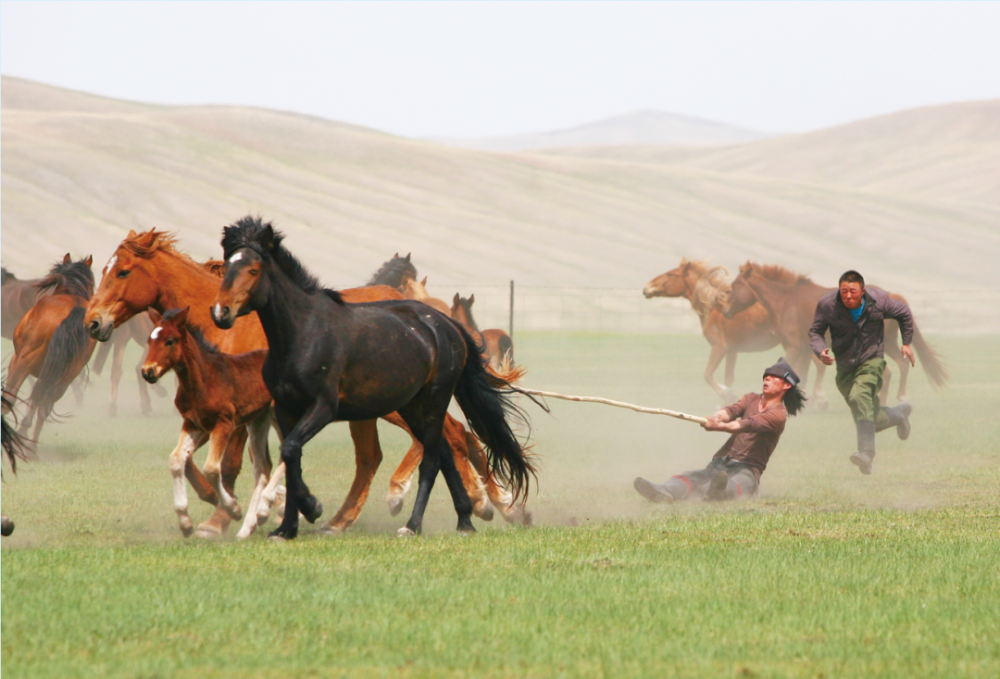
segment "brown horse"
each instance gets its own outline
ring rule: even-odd
[[[234,519],[239,520],[242,514],[239,505],[221,482],[222,460],[230,440],[241,426],[249,431],[249,446],[254,468],[255,483],[245,522],[236,537],[245,539],[256,529],[259,514],[266,520],[270,505],[268,499],[258,508],[271,473],[271,463],[267,448],[271,397],[261,379],[261,370],[268,351],[263,349],[236,355],[225,354],[207,343],[198,328],[187,324],[189,309],[171,309],[162,316],[152,309],[148,313],[155,325],[148,339],[149,350],[142,371],[143,378],[152,384],[173,369],[179,382],[174,404],[184,419],[180,439],[170,456],[170,467],[173,479],[174,505],[182,533],[188,537],[193,531],[193,523],[189,517],[184,472],[194,452],[208,441],[210,449],[203,473],[215,490],[219,505]]]
[[[682,258],[679,266],[653,279],[645,286],[643,293],[646,298],[661,297],[682,297],[688,300],[699,318],[703,335],[712,348],[704,373],[705,380],[725,403],[734,403],[737,397],[732,388],[734,380],[737,353],[766,351],[778,345],[779,340],[769,314],[759,305],[752,305],[730,319],[723,316],[721,303],[729,293],[728,272],[721,266],[712,267],[704,261]],[[718,385],[713,376],[724,356],[726,360],[724,385]]]
[[[450,309],[444,301],[429,294],[426,289],[426,285],[427,277],[425,276],[422,281],[418,282],[415,278],[404,278],[402,287],[400,291],[405,299],[420,301],[438,310],[446,315],[450,315]]]
[[[131,231],[118,247],[108,264],[105,275],[87,311],[85,321],[92,336],[103,341],[110,336],[112,329],[137,314],[152,308],[162,313],[171,308],[190,307],[187,324],[200,329],[208,342],[217,346],[222,353],[237,354],[267,348],[267,340],[255,314],[239,318],[231,331],[219,330],[212,321],[209,311],[219,288],[218,268],[211,270],[212,263],[198,264],[174,248],[175,238],[156,229],[140,234]],[[382,460],[376,425],[373,421],[350,422],[355,449],[357,469],[353,484],[339,512],[324,526],[327,532],[343,532],[356,520],[368,495],[371,481]],[[198,535],[221,534],[231,521],[229,514],[220,506],[216,492],[194,464],[184,467],[187,477],[201,500],[218,507],[214,515],[199,527]],[[464,448],[455,450],[456,461],[477,514],[486,520],[490,513],[489,502]],[[230,495],[241,467],[245,428],[240,428],[244,436],[231,438],[221,464],[222,483]],[[400,299],[401,294],[385,285],[341,291],[346,301],[355,302]],[[401,418],[390,415],[385,420],[402,426]],[[423,452],[416,453],[411,446],[409,457]]]
[[[495,371],[500,371],[505,362],[512,365],[514,359],[513,355],[514,347],[513,342],[508,333],[501,329],[488,329],[480,331],[472,313],[472,307],[475,301],[474,294],[467,298],[463,298],[456,292],[449,312],[452,318],[461,324],[484,350],[490,366]]]
[[[40,293],[51,292],[41,296],[36,303],[22,318],[15,330],[13,338],[14,352],[8,367],[8,381],[6,389],[12,400],[16,400],[19,389],[28,376],[34,376],[36,380],[28,400],[28,414],[20,427],[23,434],[30,425],[32,417],[38,416],[31,439],[37,443],[43,425],[68,387],[83,372],[96,344],[88,338],[82,324],[87,303],[93,292],[94,280],[91,268],[92,256],[73,262],[68,253],[36,286]]]
[[[740,272],[734,281],[725,312],[727,316],[736,314],[756,302],[765,308],[771,316],[787,353],[786,358],[797,371],[811,358],[815,359],[809,341],[808,332],[814,320],[816,307],[821,298],[836,289],[819,286],[806,276],[798,274],[776,265],[764,265],[748,262],[740,267]],[[915,322],[913,344],[933,387],[945,386],[948,375],[939,355],[926,343]],[[885,320],[885,353],[899,366],[900,376],[897,397],[900,401],[907,401],[906,389],[909,363],[902,355],[899,345],[899,328],[896,320]],[[882,402],[886,404],[891,374],[887,367],[881,395]],[[891,298],[906,302],[902,296],[890,293]]]
[[[37,301],[41,293],[37,287],[42,279],[33,279],[25,280],[19,279],[5,268],[0,268],[0,304],[0,336],[12,340],[16,327],[27,312]]]

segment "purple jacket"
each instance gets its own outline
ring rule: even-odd
[[[899,323],[903,344],[908,345],[912,343],[914,328],[912,312],[906,303],[891,298],[885,291],[875,287],[865,287],[865,306],[858,323],[854,322],[849,309],[844,304],[837,290],[826,295],[818,301],[814,321],[809,331],[810,345],[815,354],[819,355],[827,347],[824,338],[825,333],[829,328],[831,335],[831,348],[836,360],[838,370],[853,370],[866,361],[884,356],[884,320],[892,318]]]

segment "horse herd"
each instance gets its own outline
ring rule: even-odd
[[[512,386],[524,373],[513,365],[513,342],[504,330],[479,330],[470,311],[475,299],[455,296],[451,306],[429,295],[409,257],[394,256],[362,287],[336,291],[324,289],[283,244],[283,235],[259,218],[246,217],[223,230],[224,259],[198,263],[175,248],[175,237],[162,231],[130,232],[111,256],[95,293],[91,257],[73,262],[68,255],[39,281],[19,281],[3,271],[4,335],[15,343],[3,392],[5,417],[27,377],[36,377],[18,433],[3,418],[4,447],[13,466],[40,434],[56,403],[81,376],[99,340],[114,348],[111,414],[115,414],[124,348],[131,339],[147,347],[139,372],[143,413],[150,407],[146,383],[154,385],[170,370],[178,377],[175,403],[183,418],[179,440],[169,459],[179,528],[185,536],[218,537],[234,520],[243,522],[236,537],[246,538],[274,512],[283,518],[272,539],[296,538],[300,516],[314,523],[324,511],[302,478],[301,448],[332,420],[348,420],[355,449],[355,479],[339,511],[321,526],[321,533],[340,534],[357,521],[382,458],[376,421],[378,417],[408,432],[413,443],[390,481],[387,500],[392,516],[400,512],[414,472],[419,469],[418,491],[409,521],[396,532],[403,537],[419,533],[428,499],[439,470],[443,475],[457,513],[459,531],[474,532],[471,514],[490,521],[495,509],[510,523],[531,525],[524,501],[535,469],[530,452],[513,432],[528,421],[512,400]],[[731,388],[737,352],[768,350],[780,343],[799,375],[806,375],[811,355],[806,336],[818,298],[830,290],[778,266],[746,263],[731,283],[723,268],[687,260],[644,286],[645,297],[684,297],[690,301],[712,350],[704,377],[724,401],[736,400]],[[914,345],[934,386],[948,378],[939,358],[916,330]],[[242,465],[244,446],[249,449],[254,475],[253,492],[244,510],[233,492]],[[196,528],[189,514],[186,481],[216,512]],[[905,399],[907,367],[898,350],[898,328],[887,328],[887,352],[900,365],[899,399]],[[280,461],[272,467],[267,438],[272,426],[281,441]],[[471,430],[446,412],[453,397],[463,411]],[[813,399],[822,404],[823,365],[818,362]],[[209,454],[201,470],[193,462],[193,453],[208,442]],[[726,356],[726,385],[716,384],[713,374]],[[4,516],[4,535],[14,527]]]

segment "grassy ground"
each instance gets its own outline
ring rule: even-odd
[[[919,370],[911,376],[914,433],[905,444],[883,433],[873,476],[862,478],[847,460],[854,439],[845,405],[834,397],[826,412],[813,407],[791,422],[767,471],[759,499],[734,505],[650,505],[631,490],[634,475],[658,479],[704,465],[724,438],[687,423],[589,404],[553,402],[551,417],[533,410],[533,439],[543,468],[530,502],[538,527],[529,530],[476,520],[480,535],[464,539],[452,533],[455,517],[442,486],[431,499],[425,537],[404,542],[391,537],[403,517],[389,517],[382,500],[390,473],[406,446],[406,438],[381,426],[386,457],[367,508],[352,533],[340,539],[319,538],[309,527],[299,541],[275,546],[258,535],[245,543],[184,541],[176,528],[166,461],[180,422],[165,400],[155,401],[157,416],[140,418],[131,383],[123,387],[122,417],[106,419],[106,377],[94,377],[83,409],[42,433],[41,462],[27,464],[3,486],[3,508],[19,525],[2,549],[2,663],[9,677],[644,676],[997,676],[1000,672],[1000,505],[996,413],[1000,400],[1000,364],[995,337],[937,340],[954,376],[950,389],[935,394]],[[527,385],[706,414],[718,404],[700,377],[707,350],[698,337],[521,334],[518,359],[531,368]],[[347,428],[329,427],[305,452],[306,477],[332,515],[354,472]],[[759,373],[777,357],[769,353],[741,357],[736,386],[739,392],[759,388]],[[192,502],[192,517],[207,518],[209,510]],[[237,491],[248,498],[247,478]],[[69,398],[59,410],[75,410]]]

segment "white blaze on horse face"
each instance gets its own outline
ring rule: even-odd
[[[161,332],[162,331],[162,327],[156,327],[152,332],[150,336],[151,341],[152,340],[156,340]]]
[[[214,308],[214,316],[216,319],[221,318],[222,314],[222,308],[220,303],[216,303],[215,307]]]
[[[243,256],[243,252],[238,252],[232,256],[229,261],[230,264],[233,264],[240,260]]]
[[[103,277],[108,272],[112,270],[117,260],[117,254],[114,254],[110,259],[108,263],[104,269],[102,275],[102,280],[103,282]]]

